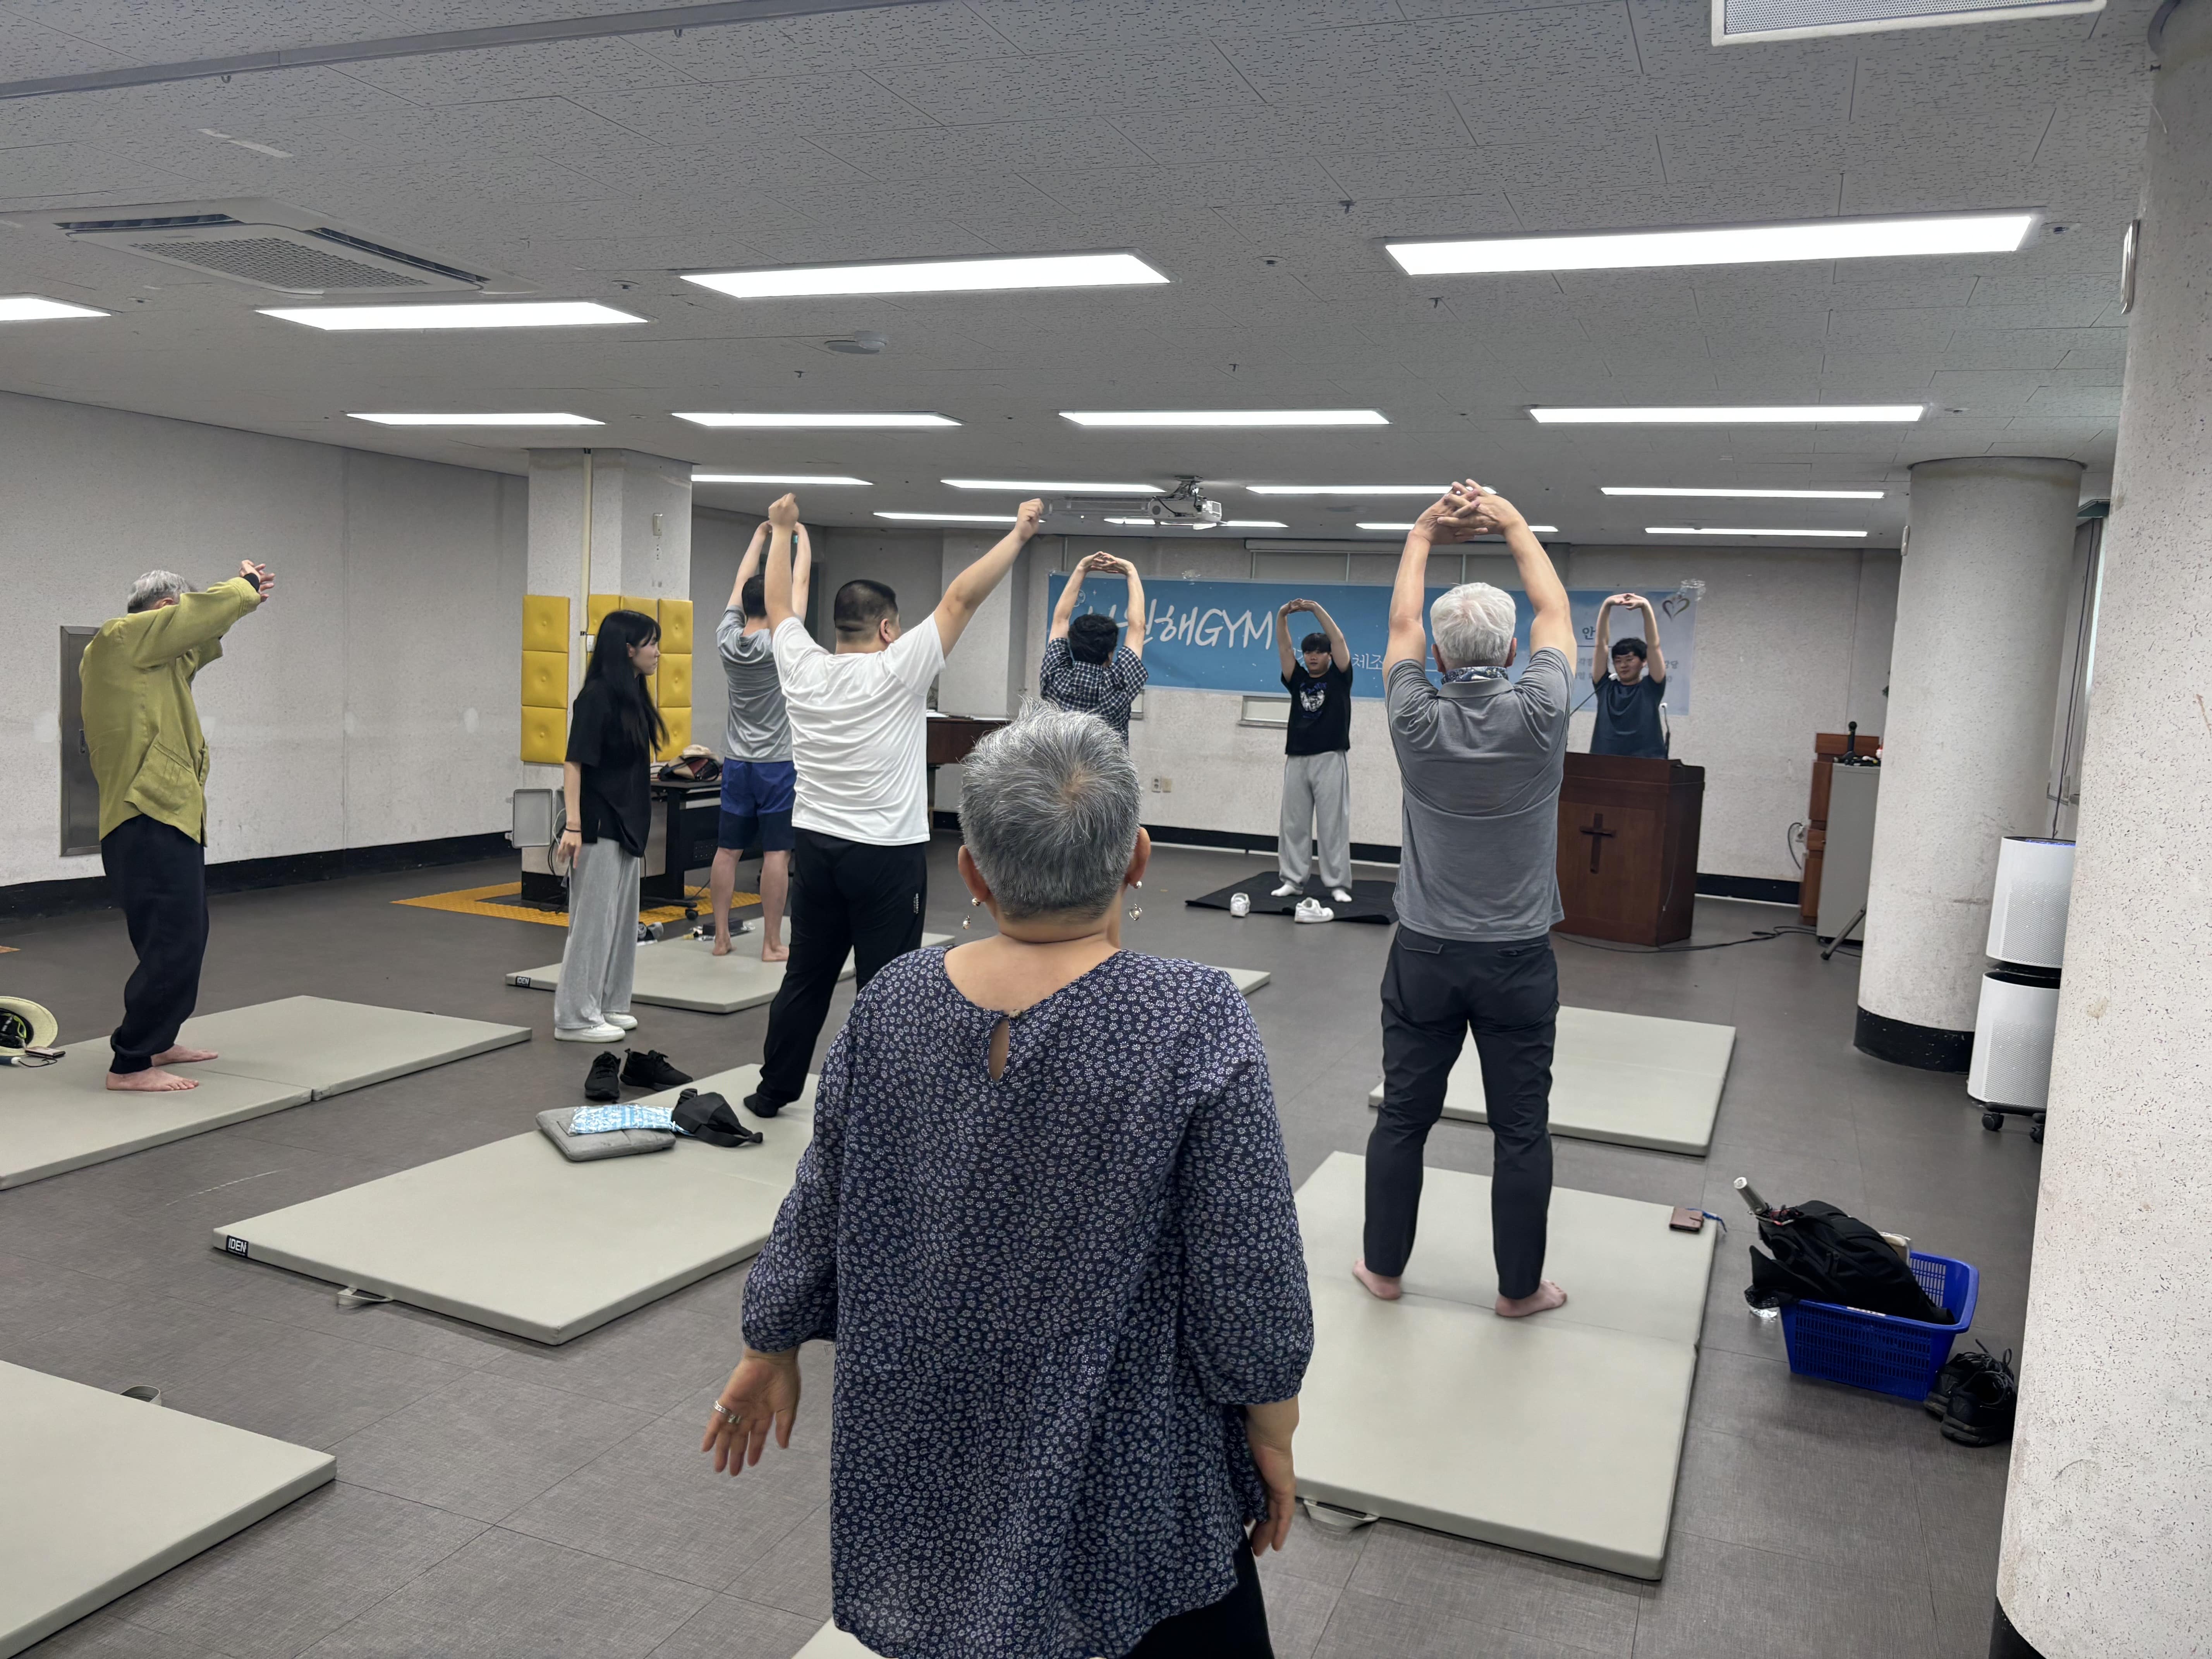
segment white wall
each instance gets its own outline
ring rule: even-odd
[[[130,582],[146,568],[171,567],[201,585],[235,574],[241,557],[268,563],[280,580],[276,598],[232,630],[225,655],[200,677],[198,700],[214,756],[209,786],[209,857],[216,862],[495,831],[508,823],[507,794],[519,781],[520,613],[526,555],[526,496],[522,478],[56,401],[0,393],[0,562],[9,588],[0,615],[0,884],[99,875],[97,857],[58,855],[58,626],[97,623],[121,611]]]

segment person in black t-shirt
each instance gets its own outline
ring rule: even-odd
[[[1336,623],[1317,602],[1297,598],[1280,607],[1275,629],[1283,684],[1291,695],[1279,837],[1279,898],[1303,893],[1312,862],[1310,844],[1318,841],[1321,878],[1336,903],[1351,903],[1348,750],[1352,670],[1348,644]],[[1295,657],[1288,629],[1290,617],[1302,611],[1312,613],[1322,630],[1306,634]]]
[[[1592,664],[1595,714],[1589,753],[1665,759],[1669,747],[1661,715],[1667,669],[1659,642],[1656,615],[1649,599],[1630,592],[1611,595],[1601,607]],[[1640,610],[1644,637],[1625,636],[1608,644],[1611,611],[1615,608]]]
[[[555,1003],[556,1040],[596,1042],[617,1042],[638,1023],[629,1012],[642,863],[650,817],[650,760],[654,749],[666,740],[666,727],[646,687],[660,655],[659,624],[642,612],[618,608],[601,620],[584,684],[572,708],[563,774],[567,823],[559,847],[572,871],[568,885],[569,926]]]

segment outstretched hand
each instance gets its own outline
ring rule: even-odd
[[[275,579],[266,566],[249,560],[241,561],[240,575],[257,586],[263,601],[273,596]]]
[[[801,1392],[797,1349],[770,1354],[747,1351],[712,1410],[701,1450],[712,1454],[715,1472],[737,1476],[744,1468],[757,1464],[772,1431],[778,1447],[787,1449]]]
[[[769,521],[775,529],[787,532],[794,530],[798,525],[799,515],[795,494],[787,493],[771,504],[769,510]]]
[[[1036,534],[1045,513],[1044,501],[1041,498],[1026,501],[1020,504],[1016,515],[1015,532],[1025,540]]]

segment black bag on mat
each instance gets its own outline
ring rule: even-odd
[[[1826,1202],[1815,1200],[1757,1218],[1760,1239],[1772,1255],[1751,1249],[1752,1284],[1746,1292],[1747,1301],[1759,1307],[1803,1300],[1834,1304],[1866,1311],[1936,1324],[1953,1323],[1951,1314],[1930,1301],[1910,1267],[1878,1231]]]
[[[673,1120],[681,1130],[706,1144],[727,1149],[762,1144],[764,1134],[747,1128],[726,1098],[718,1092],[702,1093],[688,1088],[680,1094],[672,1111]]]

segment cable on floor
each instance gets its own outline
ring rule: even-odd
[[[1670,954],[1714,950],[1758,942],[1763,942],[1787,935],[1817,935],[1815,928],[1801,925],[1783,925],[1771,929],[1756,930],[1746,938],[1700,944],[1674,944],[1656,946],[1602,943],[1565,933],[1557,937],[1584,947],[1618,953],[1636,954]]]

